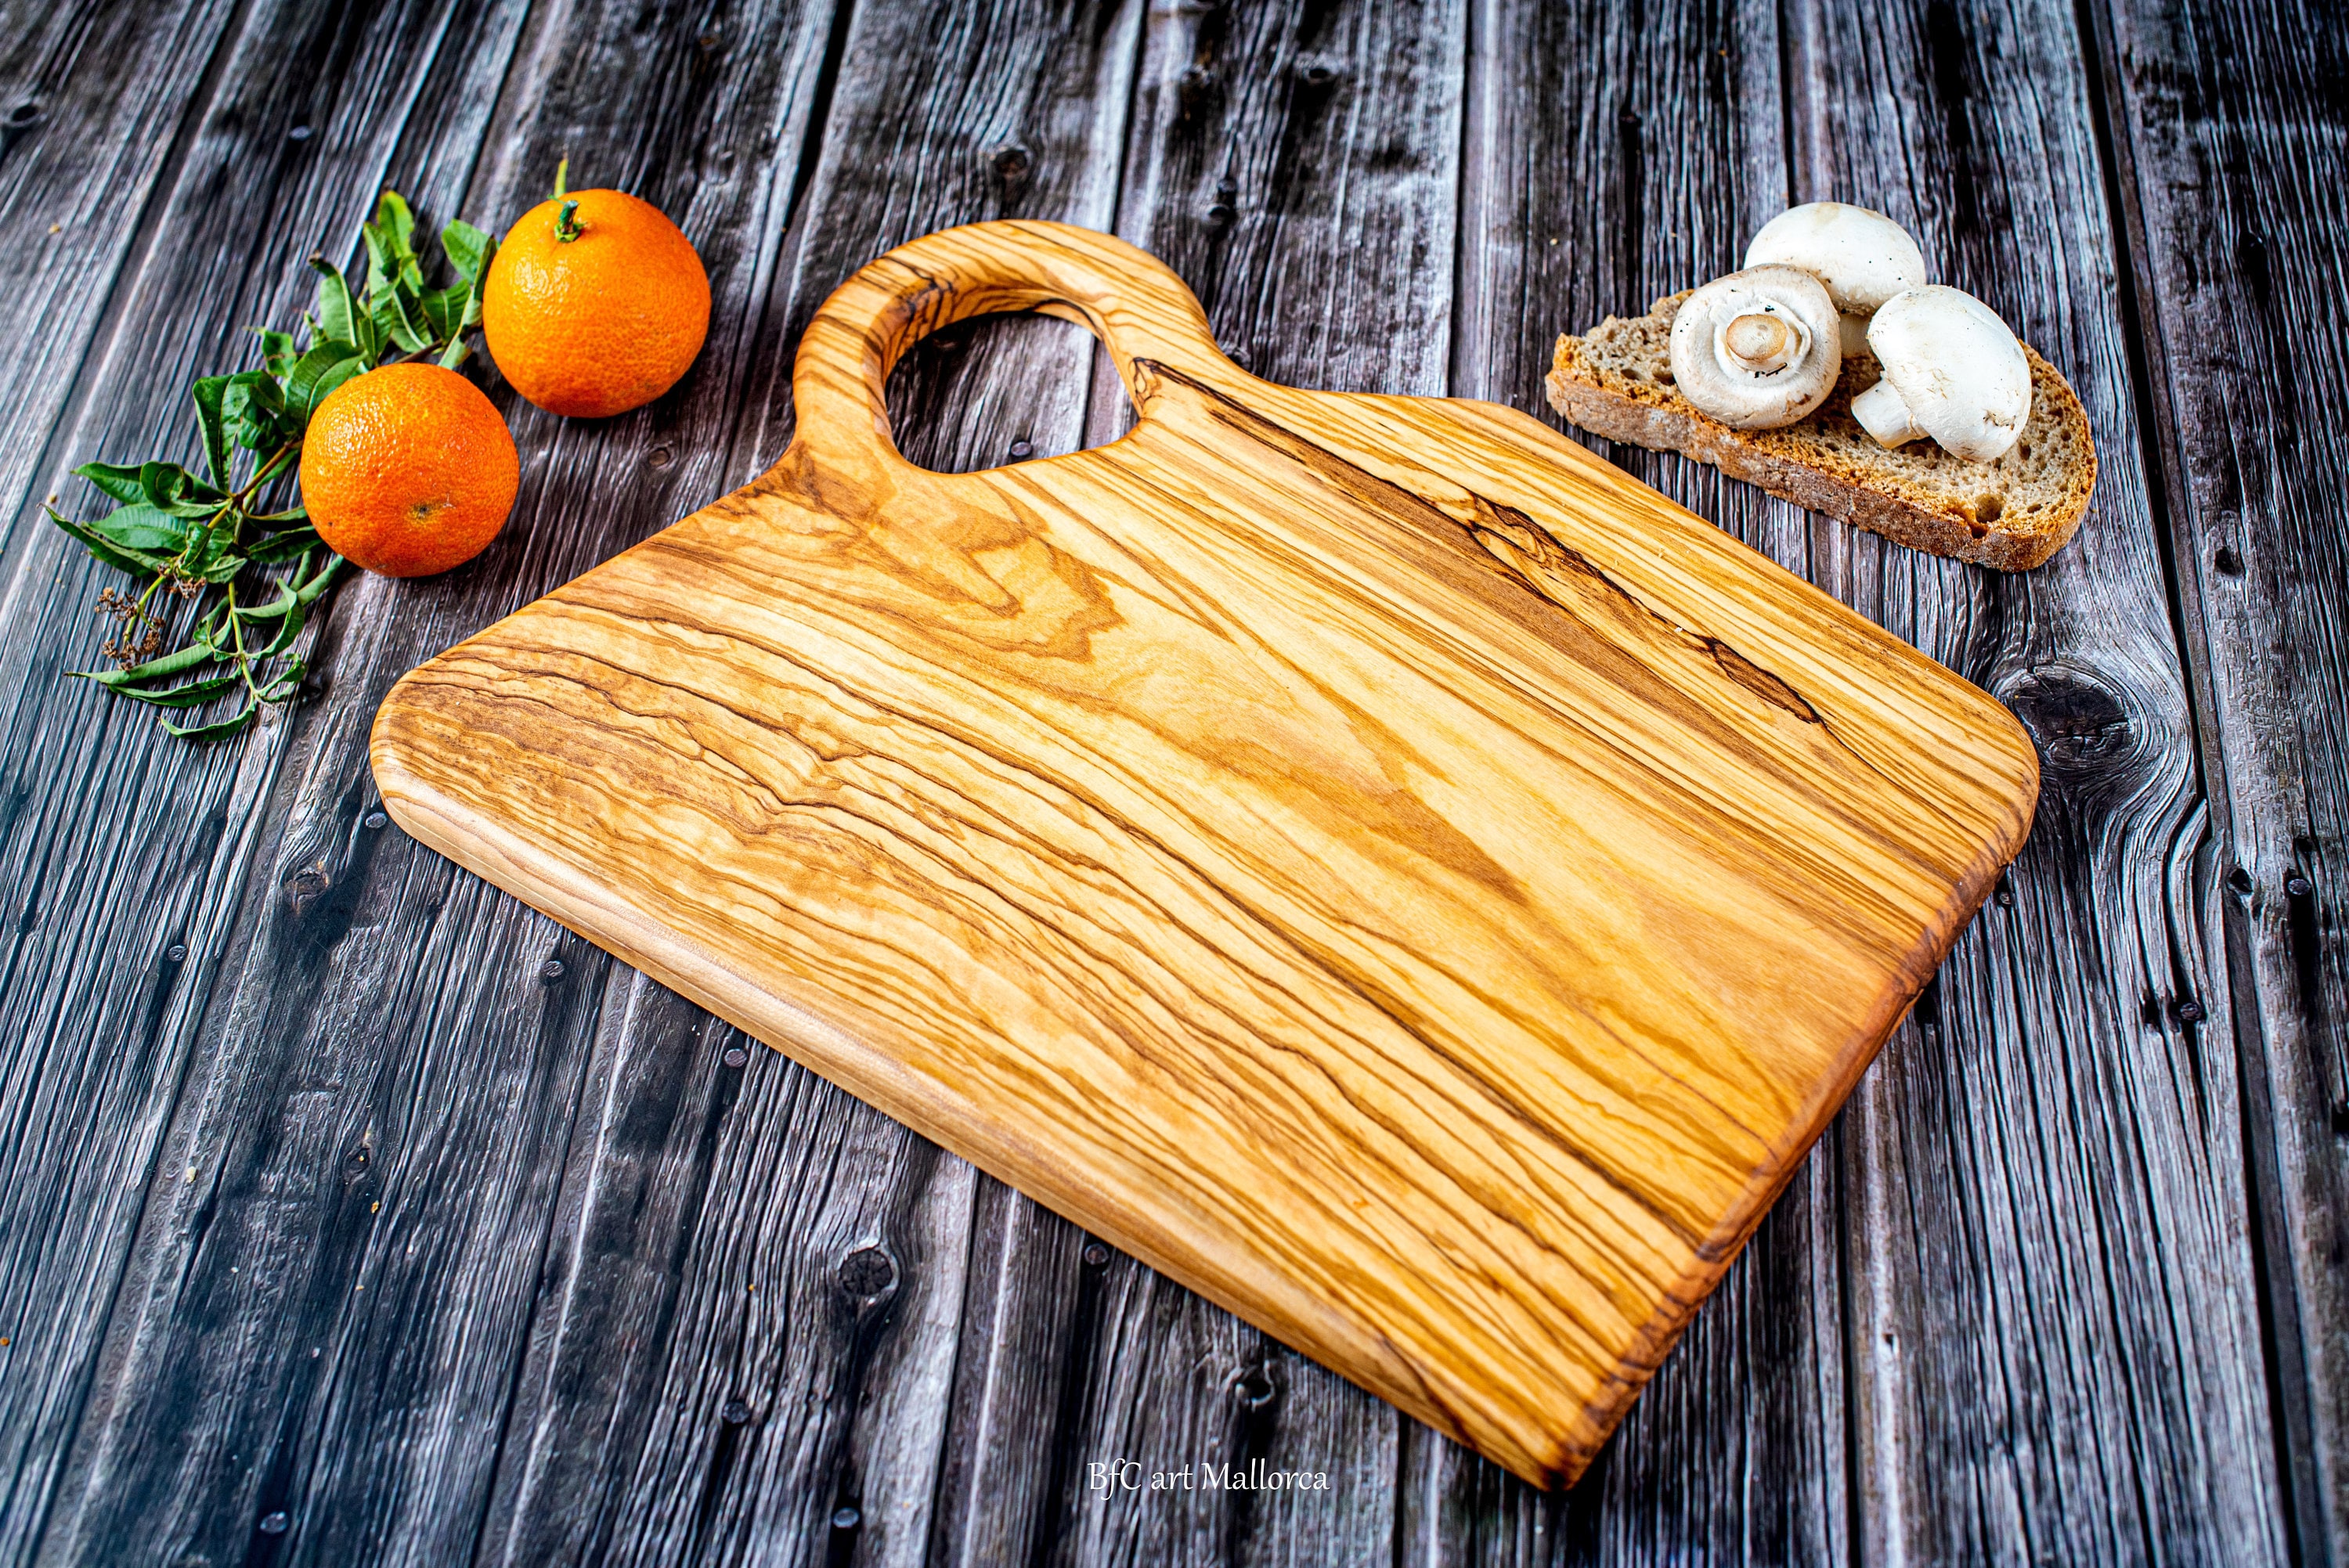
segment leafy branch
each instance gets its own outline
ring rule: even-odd
[[[302,505],[282,492],[296,470],[307,423],[329,394],[357,375],[385,364],[430,357],[453,369],[471,351],[463,335],[480,323],[481,293],[494,244],[483,232],[459,221],[444,227],[440,241],[457,281],[428,290],[414,243],[415,217],[398,193],[385,190],[363,234],[367,259],[364,290],[355,294],[342,271],[320,254],[309,258],[319,280],[301,335],[257,328],[262,366],[195,380],[191,388],[202,445],[202,474],[160,459],[134,465],[88,462],[73,470],[118,505],[104,517],[79,522],[49,508],[49,517],[100,562],[132,577],[134,590],[102,589],[95,611],[113,624],[102,651],[113,668],[71,672],[131,701],[183,713],[233,702],[228,717],[184,725],[160,718],[169,733],[194,738],[231,735],[248,726],[262,707],[285,701],[299,690],[307,665],[293,645],[346,562],[322,542]]]

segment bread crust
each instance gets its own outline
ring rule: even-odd
[[[1609,318],[1586,336],[1561,336],[1547,384],[1552,406],[1568,421],[1595,435],[1654,449],[1677,451],[1806,508],[1840,519],[1912,548],[2012,573],[2035,568],[2075,533],[2093,493],[2096,467],[2092,434],[2080,399],[2059,373],[2026,344],[2033,381],[2033,409],[2015,451],[1990,465],[1951,458],[1927,440],[1890,451],[1867,438],[1849,414],[1850,397],[1874,384],[1880,372],[1867,356],[1847,358],[1837,389],[1818,410],[1782,430],[1734,430],[1700,413],[1670,384],[1669,327],[1684,293],[1658,301],[1645,318]]]

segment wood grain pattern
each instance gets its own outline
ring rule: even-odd
[[[97,580],[28,506],[14,506],[0,650],[0,1561],[416,1562],[484,1561],[914,1561],[904,1525],[932,1476],[937,1562],[1498,1563],[2002,1560],[2256,1562],[2340,1562],[2342,1125],[2338,544],[2330,501],[2343,380],[2321,308],[2338,235],[2337,33],[2320,12],[2234,2],[1819,7],[1813,4],[1154,5],[1137,80],[1123,6],[771,4],[65,4],[0,7],[0,217],[16,309],[0,318],[5,492],[36,500],[91,450],[185,438],[184,376],[235,360],[243,323],[298,307],[306,248],[341,249],[379,181],[422,197],[429,216],[504,214],[563,153],[682,212],[723,296],[704,368],[652,410],[593,428],[506,406],[532,468],[524,525],[450,579],[340,590],[301,706],[227,747],[180,748],[71,683]],[[1110,226],[1175,262],[1252,370],[1300,386],[1444,391],[1428,349],[1452,323],[1451,392],[1530,407],[1556,331],[1719,267],[1778,204],[1813,195],[1888,204],[2093,370],[2102,443],[2153,469],[2107,498],[2093,569],[1986,588],[1651,453],[1611,459],[2017,705],[2051,764],[2034,842],[1758,1231],[1579,1488],[1543,1496],[1128,1259],[770,1052],[723,1059],[742,1037],[396,833],[371,830],[365,725],[396,674],[770,466],[790,439],[789,353],[826,288],[868,254],[939,224],[1008,214]],[[1075,447],[1076,327],[978,322],[891,389],[908,457],[949,469]],[[1274,1505],[1106,1506],[1083,1492],[1082,1462],[1122,1442],[1228,1445],[1328,1467],[1348,1491]],[[900,1270],[885,1301],[849,1296],[843,1265],[877,1243]],[[1465,40],[1467,127],[1447,116]],[[2194,676],[2178,708],[2172,622]]]
[[[1542,409],[1544,358],[1562,320],[1655,297],[1735,266],[1746,238],[1790,200],[1787,127],[1810,116],[1790,104],[1788,9],[1772,2],[1630,8],[1605,1],[1486,0],[1473,14],[1454,393]],[[1534,1563],[1843,1562],[1869,1500],[1848,1487],[1840,1155],[1845,1122],[1825,1134],[1582,1483],[1566,1496],[1541,1496],[1423,1430],[1406,1431],[1402,1553],[1428,1568]],[[1593,442],[1618,465],[1795,573],[1826,585],[1849,532],[1695,462]]]
[[[1531,1479],[1578,1473],[2023,838],[2036,789],[2035,757],[2004,712],[1917,655],[1520,415],[1475,405],[1301,394],[1247,377],[1216,351],[1188,292],[1141,253],[1083,231],[1011,223],[935,234],[860,272],[810,325],[796,375],[800,435],[773,473],[411,675],[379,712],[372,754],[386,799],[409,830],[1218,1300]],[[1116,446],[983,475],[931,475],[890,449],[881,383],[907,342],[954,319],[1026,307],[1083,318],[1115,356],[1143,422]]]
[[[949,1511],[940,1482],[949,1382],[959,1374],[980,1262],[977,1188],[1001,1189],[916,1135],[641,977],[597,1041],[552,1248],[562,1265],[540,1295],[481,1555],[486,1562],[664,1563],[693,1551],[766,1562],[825,1562],[837,1551],[879,1564],[922,1561],[929,1513]],[[1054,0],[974,8],[948,4],[858,8],[835,21],[820,142],[767,293],[750,315],[764,341],[722,385],[741,412],[734,455],[699,482],[704,498],[752,478],[788,440],[789,344],[841,275],[874,252],[931,227],[1012,212],[1102,222],[1114,205],[1120,122],[1140,7],[1105,18]],[[890,384],[914,459],[949,468],[993,464],[1017,437],[1047,452],[1077,447],[1090,339],[1065,324],[1028,316],[977,343],[953,337],[900,365]],[[984,1497],[1004,1509],[1046,1472],[990,1448]],[[1022,1371],[1050,1377],[1051,1355],[1023,1356],[1048,1323],[1004,1324]],[[670,435],[684,468],[696,428]],[[845,1506],[857,1522],[843,1531],[824,1523]],[[585,495],[580,526],[598,526]]]
[[[2103,177],[2089,47],[2075,5],[2027,0],[1977,6],[1909,0],[1867,9],[1805,4],[1803,53],[1826,113],[1798,114],[1806,196],[1848,196],[1901,218],[1950,280],[1987,300],[2065,369],[2098,434],[2099,490],[2077,540],[2039,572],[1986,578],[1900,550],[1853,543],[1840,587],[1872,617],[1999,695],[2031,730],[2044,759],[2039,822],[1999,902],[1976,923],[1847,1112],[1854,1469],[1875,1499],[1854,1549],[1876,1559],[2121,1561],[2149,1554],[2244,1564],[2288,1560],[2275,1512],[2243,1171],[2241,1070],[2230,1039],[2200,1016],[2222,982],[2201,913],[2211,848],[2126,328],[2113,295],[2122,227]]]
[[[2101,12],[2118,190],[2134,231],[2149,419],[2167,489],[2168,521],[2216,842],[2199,885],[2214,970],[2231,995],[2231,1037],[2241,1057],[2245,1171],[2251,1190],[2277,1469],[2275,1506],[2301,1563],[2349,1563],[2349,952],[2341,913],[2349,903],[2349,559],[2340,523],[2341,479],[2349,458],[2349,356],[2332,324],[2344,275],[2338,201],[2344,169],[2341,83],[2349,63],[2338,16],[2323,8],[2133,0]]]
[[[1444,394],[1451,314],[1467,15],[1459,0],[1340,0],[1316,5],[1153,6],[1143,46],[1115,232],[1168,264],[1194,288],[1217,341],[1261,378],[1334,391]],[[1397,1471],[1404,1444],[1416,1440],[1466,1452],[1174,1281],[1094,1244],[1074,1290],[1041,1269],[1014,1277],[1013,1313],[1069,1321],[1065,1350],[1054,1360],[1007,1367],[1010,1394],[1045,1397],[1058,1375],[1074,1386],[1030,1429],[1056,1496],[1052,1562],[1187,1568],[1386,1560],[1395,1531]],[[1164,1468],[1251,1461],[1330,1473],[1331,1490],[1263,1495],[1199,1490],[1094,1493],[1085,1462],[1125,1454]],[[1093,432],[1105,440],[1131,427],[1133,406],[1105,353],[1096,372]],[[983,1460],[989,1478],[1019,1467],[1023,1448]],[[1024,1243],[1046,1231],[1040,1217],[1009,1233]]]
[[[103,1557],[119,1532],[174,1542],[188,1558],[235,1561],[273,1511],[288,1516],[276,1563],[440,1564],[472,1557],[492,1499],[532,1318],[562,1238],[552,1233],[589,1057],[637,982],[601,954],[383,826],[365,763],[366,726],[396,674],[646,534],[721,487],[713,471],[740,407],[740,355],[772,275],[828,14],[766,5],[698,13],[699,28],[647,36],[635,5],[465,13],[453,26],[382,19],[399,38],[438,43],[435,60],[407,60],[398,79],[424,88],[417,138],[397,148],[391,169],[432,221],[455,211],[487,217],[526,208],[566,147],[684,218],[713,277],[713,331],[698,370],[655,407],[584,434],[503,397],[527,463],[518,519],[474,571],[419,583],[357,578],[340,592],[319,661],[324,687],[286,724],[285,779],[254,807],[252,888],[220,912],[235,930],[178,1107],[79,1453],[88,1460],[44,1548],[60,1560]],[[357,222],[380,168],[337,181],[338,221]],[[300,290],[299,260],[272,274]]]
[[[0,28],[0,289],[19,321],[41,323],[41,331],[9,334],[0,347],[0,518],[38,520],[39,513],[23,505],[48,438],[64,414],[109,297],[124,270],[135,272],[145,239],[136,222],[160,176],[174,160],[198,87],[231,20],[224,0],[195,4],[94,7],[45,6],[33,11],[22,30]],[[109,91],[92,91],[101,76]]]
[[[264,820],[291,727],[270,721],[234,748],[187,747],[64,674],[89,657],[90,603],[100,582],[118,583],[26,507],[15,519],[0,662],[0,885],[8,902],[0,957],[7,981],[0,1030],[10,1128],[0,1152],[9,1210],[0,1231],[0,1337],[9,1340],[0,1389],[0,1560],[126,1555],[157,1549],[139,1513],[160,1491],[83,1513],[91,1433],[117,1411],[120,1305],[146,1283],[139,1242],[154,1191],[186,1194],[185,1179],[169,1173],[171,1129],[194,1065],[215,1057],[203,1037],[216,975],[243,932],[238,917],[267,840]],[[142,246],[125,267],[57,428],[48,433],[25,493],[88,501],[69,466],[90,456],[153,453],[196,460],[186,382],[251,353],[250,321],[290,319],[309,298],[301,258],[323,244],[347,257],[368,192],[393,173],[393,160],[448,139],[471,152],[481,125],[463,97],[478,71],[495,80],[516,11],[392,5],[371,14],[315,5],[257,4],[213,14],[189,37],[184,16],[146,17],[147,48],[128,58],[103,45],[135,43],[109,6],[57,18],[61,30],[92,46],[57,57],[43,125],[11,149],[35,194],[50,139],[84,134],[86,100],[111,121],[147,92],[180,95],[173,115],[135,119],[161,141],[98,166],[130,183],[88,211],[123,223]],[[101,302],[69,287],[39,294],[51,311],[25,319],[68,346]],[[138,1546],[92,1546],[93,1531],[137,1532]],[[252,1450],[225,1442],[214,1458],[243,1467]],[[241,1341],[222,1335],[222,1365]]]

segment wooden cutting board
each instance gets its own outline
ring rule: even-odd
[[[411,834],[1068,1216],[1532,1481],[1570,1480],[1584,1468],[2025,837],[2037,792],[2034,752],[2013,718],[1980,690],[1526,415],[1485,403],[1305,392],[1254,379],[1220,355],[1193,295],[1154,259],[1103,234],[1003,222],[936,233],[874,261],[830,297],[796,361],[797,439],[772,471],[411,673],[382,705],[371,749],[386,807]],[[1113,445],[968,476],[915,469],[893,447],[882,392],[890,366],[923,334],[978,313],[1031,309],[1084,323],[1108,346],[1142,418]]]

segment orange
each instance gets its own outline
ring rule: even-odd
[[[516,222],[499,244],[484,285],[481,325],[488,347],[501,373],[528,401],[562,417],[605,418],[641,407],[668,391],[691,366],[705,339],[711,304],[707,274],[689,241],[660,211],[641,200],[613,190],[586,190],[539,204]],[[566,201],[574,204],[568,238],[562,220]]]
[[[299,465],[302,496],[311,521],[328,546],[367,570],[397,578],[427,575],[447,571],[478,554],[501,530],[517,493],[520,463],[515,445],[499,411],[478,387],[454,371],[423,362],[386,366],[352,378],[332,392],[314,413],[304,438]]]

